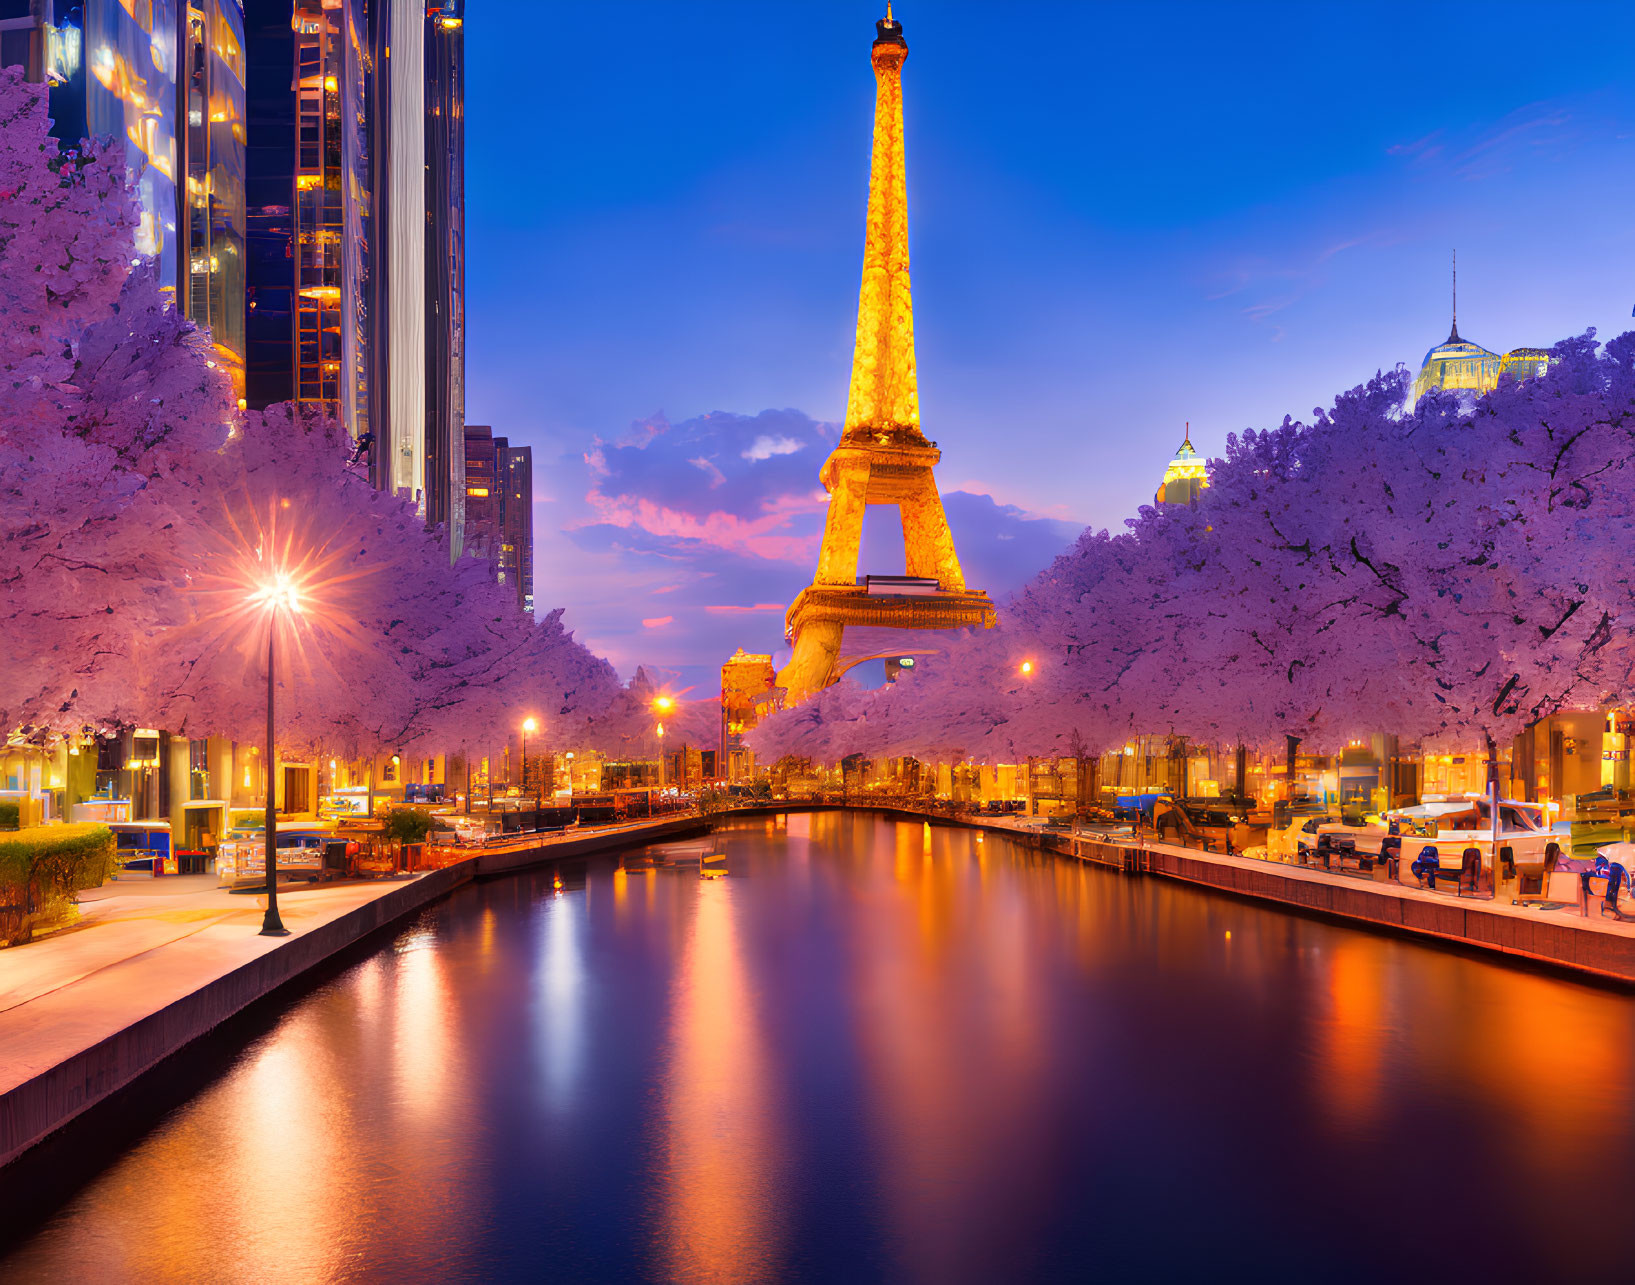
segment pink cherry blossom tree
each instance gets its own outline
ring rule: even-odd
[[[254,592],[271,577],[286,576],[297,588],[302,608],[282,623],[292,710],[286,726],[292,741],[355,753],[390,748],[415,752],[503,745],[522,709],[537,710],[550,734],[568,735],[611,700],[617,686],[610,666],[577,644],[554,611],[537,623],[516,610],[514,595],[496,583],[488,563],[468,556],[449,563],[447,546],[426,530],[412,504],[372,488],[350,463],[350,440],[335,420],[282,406],[245,418],[245,427],[218,459],[207,484],[192,493],[173,563],[182,615],[149,663],[167,681],[153,696],[177,726],[202,726],[226,732],[253,726],[261,708],[258,684],[268,625]]]
[[[93,718],[131,719],[139,712],[141,676],[134,643],[155,629],[160,609],[150,573],[153,552],[177,529],[172,481],[192,477],[225,439],[232,410],[231,387],[190,324],[166,307],[150,269],[132,267],[132,232],[136,220],[120,152],[93,143],[64,155],[47,132],[44,91],[0,70],[0,388],[0,630],[10,642],[7,679],[0,686],[0,723],[41,733],[79,728]]]
[[[577,744],[628,757],[649,758],[685,747],[702,750],[718,748],[722,736],[720,697],[688,699],[686,690],[677,690],[657,680],[644,666],[639,666],[631,681],[604,705],[603,709],[580,729]]]
[[[1401,370],[1377,376],[1313,418],[1229,439],[1225,457],[1212,463],[1210,487],[1190,505],[1143,509],[1122,536],[1091,532],[1001,609],[1002,628],[962,640],[837,729],[849,709],[845,697],[811,711],[801,747],[915,747],[974,755],[1058,752],[1063,743],[1105,747],[1138,730],[1265,745],[1286,734],[1330,744],[1367,729],[1481,740],[1490,748],[1552,711],[1629,697],[1632,657],[1630,565],[1635,536],[1630,470],[1635,339],[1626,335],[1599,353],[1588,335],[1557,347],[1547,378],[1506,384],[1471,408],[1435,395],[1404,411],[1409,379]],[[769,746],[788,734],[776,718],[756,738]],[[1015,681],[1019,658],[1031,653],[1030,682]]]
[[[43,736],[101,722],[152,721],[174,729],[250,736],[260,726],[266,621],[251,602],[256,584],[275,574],[297,579],[305,602],[280,643],[289,652],[281,725],[292,743],[352,752],[387,747],[420,750],[502,740],[514,707],[530,704],[565,729],[580,729],[616,692],[612,669],[575,642],[556,612],[531,622],[474,558],[449,564],[446,546],[403,501],[375,491],[347,463],[349,444],[337,424],[287,407],[244,416],[203,335],[163,300],[150,268],[132,265],[135,218],[122,157],[91,143],[68,156],[47,133],[43,90],[0,72],[0,362],[7,394],[0,412],[0,616],[11,655],[0,693],[0,722]]]

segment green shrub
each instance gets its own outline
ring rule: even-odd
[[[12,945],[29,940],[35,927],[62,918],[72,909],[74,895],[78,890],[100,886],[112,874],[115,863],[115,839],[110,829],[98,823],[33,827],[0,836],[0,945]]]
[[[392,806],[385,816],[385,835],[402,843],[419,843],[424,841],[428,833],[439,826],[439,820],[428,811],[410,806]]]
[[[0,830],[17,830],[20,825],[20,803],[14,800],[0,801]]]

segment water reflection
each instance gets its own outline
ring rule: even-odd
[[[736,934],[733,887],[712,880],[697,887],[671,1003],[674,1014],[663,1071],[663,1160],[659,1171],[660,1237],[665,1279],[680,1281],[770,1280],[779,1257],[779,1208],[782,1152],[777,1137],[776,1082],[759,1027],[754,994]]]
[[[750,822],[716,836],[730,876],[708,881],[653,854],[464,889],[378,952],[298,1001],[218,1079],[105,1169],[48,1227],[0,1265],[0,1278],[24,1280],[823,1279],[1008,1280],[1034,1277],[1310,1279],[1313,1272],[1350,1278],[1628,1278],[1628,1255],[1598,1220],[1635,1188],[1635,1006],[1629,997],[1151,880],[1122,878],[944,827],[833,813]]]
[[[539,1020],[533,1025],[539,1041],[538,1055],[544,1070],[546,1103],[556,1113],[566,1113],[577,1107],[582,1067],[584,1007],[586,978],[581,939],[584,930],[585,904],[553,897],[541,914],[542,940],[534,983],[540,994]]]

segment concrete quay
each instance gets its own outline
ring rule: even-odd
[[[396,879],[280,889],[280,913],[292,936],[271,939],[258,934],[266,897],[231,894],[206,876],[118,880],[83,895],[78,926],[0,953],[0,1169],[7,1166],[225,1021],[373,934],[399,923],[471,880],[708,830],[706,820],[690,817],[603,827],[583,833],[525,836],[478,850],[439,869]]]
[[[1137,850],[1142,871],[1372,927],[1429,938],[1522,959],[1625,985],[1635,985],[1635,921],[1620,921],[1602,916],[1599,897],[1592,900],[1587,918],[1576,910],[1512,904],[1508,897],[1487,900],[1281,863],[1145,842]],[[1082,858],[1113,865],[1128,851],[1119,845],[1081,839]]]

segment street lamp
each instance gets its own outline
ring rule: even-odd
[[[1024,660],[1020,666],[1020,673],[1025,676],[1032,674],[1034,666],[1032,660]]]
[[[526,735],[530,732],[537,730],[537,722],[532,716],[525,718],[521,726],[521,782],[522,794],[525,798],[526,790]]]
[[[277,904],[276,862],[275,751],[275,645],[280,614],[299,615],[303,609],[299,587],[287,573],[279,572],[259,584],[249,596],[250,605],[268,615],[266,748],[264,764],[265,784],[264,830],[266,843],[265,856],[268,901],[260,936],[288,936],[290,932],[282,923]]]
[[[658,748],[659,786],[662,794],[665,783],[665,766],[663,748],[664,725],[661,718],[657,725]],[[661,716],[669,713],[674,708],[674,700],[666,695],[660,695],[653,700],[653,708]]]

